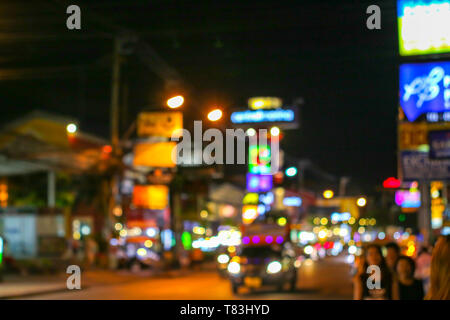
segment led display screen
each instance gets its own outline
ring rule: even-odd
[[[450,4],[448,0],[398,0],[397,11],[399,46],[400,55],[404,56],[430,54],[434,54],[450,52]]]

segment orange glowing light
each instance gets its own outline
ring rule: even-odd
[[[167,106],[170,108],[174,109],[182,106],[184,102],[184,97],[180,95],[176,96],[175,96],[167,100]]]
[[[210,111],[207,116],[210,121],[217,121],[221,119],[223,114],[223,112],[219,109],[215,109],[211,111]]]

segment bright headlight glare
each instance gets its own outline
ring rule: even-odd
[[[277,273],[281,271],[282,267],[281,263],[277,261],[273,261],[269,263],[267,267],[267,272],[271,274],[273,274]]]
[[[240,272],[240,264],[236,262],[233,261],[232,263],[231,261],[227,268],[228,272],[233,273],[231,274],[236,274]]]
[[[229,261],[229,256],[225,254],[221,254],[217,257],[217,261],[222,264],[228,263]]]

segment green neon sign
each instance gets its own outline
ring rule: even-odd
[[[192,238],[190,233],[186,231],[182,233],[181,239],[183,246],[185,250],[190,250],[192,245]]]

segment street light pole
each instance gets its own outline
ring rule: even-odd
[[[346,188],[349,181],[350,181],[349,177],[340,177],[339,190],[339,196],[344,197],[346,193]]]

